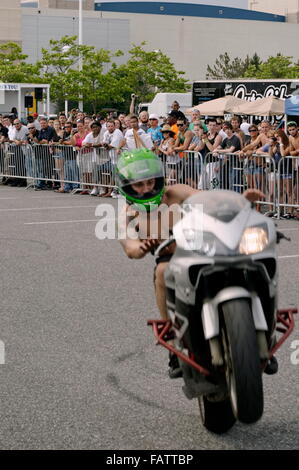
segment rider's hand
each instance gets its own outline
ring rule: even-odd
[[[257,189],[247,189],[243,194],[243,196],[251,202],[254,202],[265,198],[266,197],[264,193],[261,191]]]
[[[159,243],[158,239],[145,239],[147,240],[142,240],[140,243],[140,249],[144,255],[153,250],[159,245]]]

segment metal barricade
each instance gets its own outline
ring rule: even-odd
[[[81,184],[81,189],[88,191],[95,187],[115,188],[115,181],[114,177],[115,169],[118,157],[117,151],[113,149],[109,150],[103,147],[94,148],[86,147],[79,150],[77,154],[77,161],[79,172],[79,177]]]
[[[202,155],[198,152],[192,151],[182,151],[184,152],[175,153],[171,155],[160,154],[160,157],[163,163],[164,170],[164,174],[166,181],[166,185],[171,185],[180,183],[187,184],[194,188],[199,188],[203,163]]]
[[[0,158],[1,164],[1,176],[5,177],[9,179],[21,179],[23,180],[27,178],[27,165],[31,155],[31,147],[26,144],[19,144],[5,142],[5,143],[1,145],[1,154]]]
[[[277,218],[283,217],[284,218],[292,218],[296,212],[298,216],[299,206],[299,158],[292,156],[281,157],[278,163],[277,180]]]
[[[274,159],[264,155],[256,154],[246,158],[242,157],[238,153],[232,154],[231,153],[211,152],[206,155],[201,186],[201,189],[211,190],[216,189],[225,189],[237,192],[242,193],[247,189],[255,188],[261,190],[265,195],[265,199],[257,202],[263,205],[266,212],[271,211],[275,212],[277,203],[277,192],[276,169]]]

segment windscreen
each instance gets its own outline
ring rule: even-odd
[[[210,191],[201,191],[187,199],[184,203],[183,206],[186,204],[199,204],[203,206],[203,212],[223,222],[228,223],[233,220],[242,209],[250,204],[248,200],[247,200],[241,195],[232,191],[220,190],[212,190]]]

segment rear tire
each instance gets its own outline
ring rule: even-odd
[[[232,410],[230,399],[229,397],[221,401],[209,401],[206,396],[198,398],[201,415],[203,424],[206,428],[209,431],[217,434],[221,434],[225,433],[235,424],[236,420]]]
[[[249,303],[246,299],[234,299],[223,304],[222,308],[224,320],[223,342],[224,342],[227,384],[230,396],[233,412],[236,418],[240,421],[247,424],[253,423],[260,419],[263,413],[263,395],[262,374],[256,333],[251,310]]]

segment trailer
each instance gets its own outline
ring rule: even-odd
[[[286,79],[286,80],[279,79],[263,80],[242,80],[226,80],[198,81],[193,83],[192,98],[192,105],[194,106],[213,99],[220,98],[227,95],[232,95],[238,98],[250,101],[270,96],[274,96],[278,98],[285,99],[289,98],[295,95],[299,95],[299,80]]]

